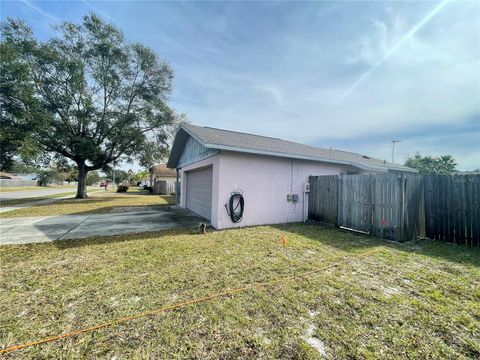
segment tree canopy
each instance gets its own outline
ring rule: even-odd
[[[2,128],[4,122],[12,122],[10,128],[21,131],[20,125],[29,129],[29,141],[46,153],[55,153],[76,162],[78,170],[78,185],[77,198],[86,198],[86,176],[89,171],[102,169],[115,162],[145,159],[145,153],[152,152],[167,141],[169,125],[173,124],[174,112],[166,103],[172,90],[173,71],[153,50],[139,43],[127,43],[121,30],[92,13],[84,17],[80,24],[65,22],[55,27],[57,36],[44,42],[36,40],[29,26],[22,21],[11,19],[2,24],[2,50],[7,49],[7,56],[2,56],[2,102],[8,105],[2,112]],[[22,88],[14,86],[17,79],[21,80]],[[11,146],[19,145],[18,141]]]
[[[422,156],[418,153],[411,157],[407,158],[404,165],[418,170],[420,174],[425,175],[448,175],[454,172],[456,168],[456,163],[454,158],[450,155],[445,155],[437,157],[427,156]]]
[[[104,170],[105,175],[109,180],[114,181],[117,185],[129,179],[129,175],[126,171],[119,169],[114,169],[110,167]]]
[[[36,124],[30,118],[35,112],[38,103],[35,97],[35,88],[33,82],[29,81],[29,66],[23,57],[24,53],[32,50],[34,46],[32,39],[32,32],[23,21],[11,21],[9,25],[2,28],[2,40],[0,44],[0,73],[1,77],[0,88],[0,170],[10,170],[18,163],[14,157],[20,157],[26,160],[31,159],[39,150],[36,142],[30,138]],[[13,41],[3,41],[4,37]]]

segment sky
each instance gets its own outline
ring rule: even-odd
[[[56,35],[50,26],[65,21],[79,22],[84,15],[93,11],[122,29],[128,41],[142,43],[154,49],[175,71],[174,88],[170,103],[178,112],[185,113],[193,124],[277,137],[316,146],[353,151],[390,161],[392,156],[392,140],[402,140],[395,146],[395,162],[400,163],[417,152],[434,156],[450,154],[455,157],[459,171],[480,168],[480,1],[364,2],[359,1],[261,2],[219,2],[101,1],[6,1],[0,0],[0,19],[5,20],[8,16],[26,19],[40,40]]]

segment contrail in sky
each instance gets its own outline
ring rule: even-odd
[[[31,1],[25,0],[21,0],[21,2],[32,9],[40,14],[56,23],[60,23],[60,19],[57,17],[43,10],[37,6],[32,3]]]
[[[394,53],[408,40],[426,24],[445,7],[450,0],[444,0],[439,4],[430,12],[408,32],[398,43],[393,46],[385,53],[383,57],[378,60],[373,66],[360,77],[352,85],[339,100],[337,105],[341,103],[345,99],[378,67]]]

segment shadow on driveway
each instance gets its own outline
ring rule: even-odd
[[[0,245],[11,244],[20,244],[46,242],[58,240],[108,236],[125,234],[140,233],[176,229],[187,229],[197,227],[200,222],[208,221],[188,210],[173,206],[158,206],[153,208],[148,207],[142,208],[127,208],[118,212],[102,214],[67,215],[43,217],[6,218],[2,220],[0,227]]]

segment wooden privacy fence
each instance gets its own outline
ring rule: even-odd
[[[156,180],[153,187],[153,194],[166,195],[170,195],[175,194],[176,190],[176,182],[161,180]]]
[[[0,187],[26,187],[37,186],[39,181],[35,180],[12,179],[0,179]],[[78,182],[70,182],[65,181],[61,182],[56,182],[50,185],[76,186]]]
[[[0,179],[0,187],[17,187],[36,186],[38,181],[34,180],[12,179]]]
[[[480,246],[480,175],[458,175],[454,176],[425,176],[425,233],[427,237],[439,240],[476,246]]]
[[[435,239],[476,246],[480,246],[480,215],[479,211],[480,177],[476,175],[454,176],[427,176],[387,174],[389,175],[362,175],[316,176],[310,177],[311,191],[309,197],[309,218],[334,224],[338,226],[368,233],[378,237],[400,241],[410,240],[422,235]]]

